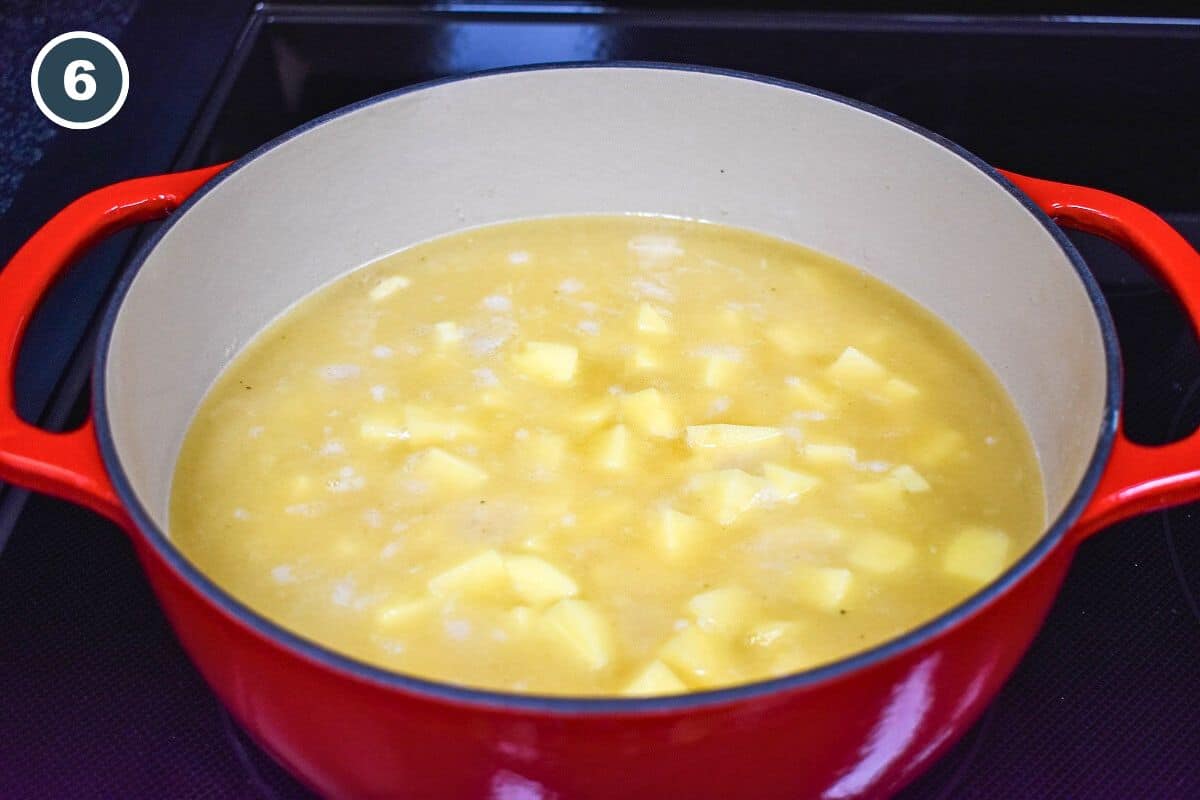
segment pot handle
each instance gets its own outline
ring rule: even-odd
[[[15,409],[14,376],[20,347],[27,325],[44,295],[74,260],[106,236],[140,223],[165,217],[226,165],[219,165],[186,172],[133,179],[102,188],[78,198],[42,226],[16,253],[0,273],[0,480],[81,504],[128,528],[128,518],[108,477],[96,439],[92,416],[78,430],[62,433],[46,432],[22,420]]]
[[[1200,255],[1185,239],[1158,215],[1133,201],[1099,190],[1027,177],[1002,171],[1003,175],[1060,225],[1104,237],[1125,249],[1153,272],[1178,297],[1196,334],[1200,336]],[[1075,538],[1081,539],[1120,520],[1138,514],[1200,499],[1200,430],[1178,441],[1160,446],[1138,445],[1127,438],[1121,425],[1118,430],[1110,457],[1093,497],[1075,527]]]

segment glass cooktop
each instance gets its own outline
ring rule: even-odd
[[[1200,246],[1200,149],[1195,146],[1200,95],[1200,23],[1180,19],[1095,17],[1017,17],[724,10],[615,10],[605,5],[442,4],[434,8],[263,4],[250,12],[229,2],[234,18],[193,29],[188,53],[193,85],[186,95],[160,84],[162,104],[123,124],[160,125],[172,147],[115,160],[126,176],[231,159],[316,115],[379,92],[442,76],[523,63],[633,59],[707,64],[783,77],[864,100],[928,126],[1006,169],[1115,190],[1159,210]],[[225,714],[174,641],[121,533],[100,519],[62,503],[9,491],[0,508],[0,797],[86,797],[301,798],[309,795],[259,751]],[[1200,798],[1200,522],[1193,507],[1125,522],[1085,543],[1040,637],[1003,692],[965,739],[902,796],[906,800],[938,798]],[[1126,362],[1128,430],[1139,441],[1163,443],[1200,423],[1200,353],[1174,301],[1123,254],[1104,242],[1072,234],[1103,285],[1120,333]],[[41,314],[39,344],[23,356],[21,385],[27,413],[51,425],[67,424],[84,409],[94,313],[123,263],[128,240]],[[145,26],[164,12],[143,12],[142,56],[162,59],[166,48]]]

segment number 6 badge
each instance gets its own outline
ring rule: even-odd
[[[114,117],[124,104],[129,90],[129,70],[122,53],[110,40],[98,34],[86,31],[74,31],[59,35],[48,42],[37,55],[31,71],[31,87],[35,102],[44,115],[59,126],[75,130],[85,130],[99,127]]]

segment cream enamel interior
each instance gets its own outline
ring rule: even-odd
[[[317,287],[384,254],[454,230],[506,220],[558,214],[647,212],[712,220],[783,237],[842,259],[901,289],[957,329],[1002,379],[1031,432],[1045,476],[1049,518],[1057,517],[1078,485],[1094,450],[1104,411],[1106,371],[1100,327],[1082,282],[1056,241],[1018,201],[967,160],[898,124],[830,99],[746,78],[683,70],[607,67],[516,72],[448,83],[386,99],[314,127],[244,165],[188,210],[150,252],[125,297],[110,340],[104,385],[116,455],[152,520],[165,529],[174,462],[192,414],[219,371],[266,324]]]

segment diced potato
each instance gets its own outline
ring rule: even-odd
[[[689,425],[686,430],[686,443],[692,450],[716,448],[738,447],[756,444],[776,439],[782,436],[782,430],[775,427],[728,424]]]
[[[627,696],[651,696],[673,694],[686,692],[688,687],[661,660],[655,660],[645,667],[623,690],[623,694]]]
[[[724,637],[689,626],[668,640],[660,649],[659,658],[687,681],[698,686],[707,687],[734,682],[737,677],[730,645]]]
[[[641,303],[637,317],[637,328],[640,332],[656,334],[667,334],[671,332],[671,326],[665,317],[651,305],[647,303]]]
[[[464,338],[464,332],[457,324],[451,321],[443,321],[434,324],[434,339],[440,345],[444,346],[456,343],[460,341]]]
[[[803,446],[803,454],[806,460],[813,464],[824,465],[853,465],[857,460],[857,453],[855,448],[849,446],[814,443],[808,443]]]
[[[653,528],[658,545],[667,556],[674,558],[683,556],[694,551],[704,533],[704,523],[694,517],[671,508],[664,508],[655,513]]]
[[[423,407],[414,405],[406,405],[404,409],[405,427],[408,433],[408,439],[414,446],[437,442],[452,441],[457,439],[476,435],[477,431],[471,426],[459,420],[444,416]]]
[[[522,459],[538,471],[547,475],[552,474],[561,468],[567,452],[567,440],[561,435],[547,431],[535,431],[526,438],[517,442],[517,448]]]
[[[415,475],[429,482],[439,489],[448,490],[468,490],[481,484],[489,478],[487,472],[471,462],[451,454],[439,448],[431,448],[416,455],[413,464],[412,470]]]
[[[836,383],[854,386],[861,386],[880,383],[887,378],[887,370],[876,361],[852,346],[845,348],[839,357],[826,369],[826,374]]]
[[[753,626],[748,631],[746,637],[747,644],[759,648],[778,648],[797,641],[803,626],[799,622],[791,621],[776,620],[759,623]]]
[[[947,428],[942,428],[926,436],[915,445],[913,452],[914,460],[924,465],[931,466],[937,466],[956,456],[964,455],[966,442],[962,434],[955,430]]]
[[[784,355],[795,356],[807,355],[818,351],[822,348],[812,335],[797,328],[786,326],[775,326],[768,329],[765,333],[766,338],[780,350]]]
[[[1008,565],[1009,538],[1004,532],[994,528],[978,526],[971,526],[960,532],[948,545],[943,556],[943,569],[953,575],[980,584],[987,583],[1000,575]]]
[[[462,594],[485,595],[501,591],[508,585],[508,576],[503,558],[495,549],[488,549],[457,565],[439,574],[428,581],[428,589],[434,596],[443,597]]]
[[[606,396],[600,399],[585,403],[569,413],[568,420],[575,429],[584,432],[593,430],[610,421],[615,415],[616,410],[614,401]]]
[[[729,636],[735,636],[749,624],[755,612],[755,603],[750,593],[736,585],[710,590],[692,597],[687,606],[688,610],[694,617],[698,626],[703,630]]]
[[[592,445],[592,453],[593,461],[602,469],[613,471],[627,470],[632,464],[634,456],[634,448],[631,433],[625,424],[617,424],[598,434],[595,438]]]
[[[881,510],[897,513],[904,509],[907,493],[903,486],[896,480],[890,477],[885,477],[855,484],[853,488],[855,498],[876,510]]]
[[[689,481],[689,489],[701,498],[706,513],[715,521],[724,527],[730,525],[759,501],[761,492],[764,497],[771,486],[766,479],[751,475],[740,469],[727,469],[697,474]]]
[[[820,479],[807,473],[790,469],[773,463],[766,463],[763,467],[764,476],[784,501],[794,502],[820,484]]]
[[[614,644],[608,621],[588,602],[573,598],[568,598],[559,601],[548,609],[542,617],[542,623],[549,636],[562,644],[592,670],[602,669],[610,663],[614,654]]]
[[[576,374],[578,366],[578,349],[572,345],[555,343],[530,341],[526,343],[520,352],[513,356],[513,364],[520,371],[530,377],[545,383],[562,385],[571,382]]]
[[[816,386],[812,383],[798,376],[789,376],[785,381],[785,385],[789,388],[791,395],[803,406],[802,410],[817,411],[828,413],[836,408],[835,398],[828,392]]]
[[[631,370],[637,372],[645,372],[657,370],[662,367],[663,363],[661,358],[653,349],[643,346],[637,346],[630,357],[629,364]]]
[[[852,565],[877,574],[891,574],[907,568],[912,562],[916,554],[916,547],[910,542],[884,533],[870,532],[856,537],[849,551],[848,558]]]
[[[843,568],[807,565],[797,566],[790,575],[790,583],[799,599],[816,608],[827,611],[837,611],[846,599],[853,583],[853,574],[850,570]]]
[[[372,302],[381,302],[398,291],[407,288],[411,285],[411,280],[404,276],[390,276],[383,279],[370,290],[368,294],[369,298]]]
[[[928,492],[932,488],[926,479],[910,465],[905,464],[896,467],[889,473],[890,477],[898,482],[907,492],[914,493]]]
[[[719,388],[728,384],[739,368],[739,362],[735,360],[718,355],[712,355],[704,358],[702,371],[704,387],[713,388]]]
[[[545,605],[558,600],[578,594],[578,586],[572,578],[545,560],[537,556],[519,555],[511,555],[504,558],[505,567],[514,590],[524,601],[535,607]]]
[[[679,425],[672,404],[658,389],[650,388],[635,393],[623,395],[619,398],[620,408],[625,421],[631,424],[642,433],[659,438],[672,438],[679,433]]]
[[[378,609],[375,615],[375,619],[380,626],[391,628],[414,622],[433,610],[433,604],[429,598],[419,598],[389,603]]]
[[[920,394],[920,390],[912,384],[900,378],[892,377],[885,382],[882,388],[883,395],[892,401],[901,402],[910,400],[916,397]]]

